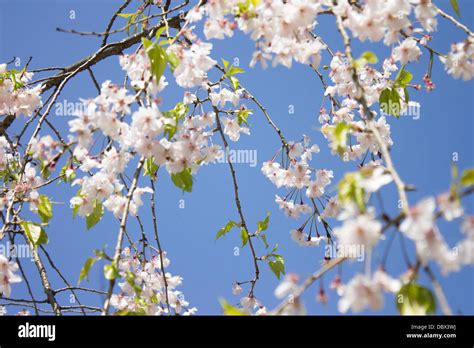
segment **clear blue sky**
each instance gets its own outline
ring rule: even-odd
[[[233,248],[240,245],[239,233],[231,233],[215,243],[215,232],[230,219],[237,219],[229,170],[225,163],[202,168],[196,177],[193,193],[183,195],[162,171],[157,183],[158,225],[163,246],[171,260],[169,271],[184,278],[182,289],[190,304],[199,308],[199,314],[219,314],[218,298],[223,297],[235,303],[239,300],[231,294],[232,281],[250,279],[253,271],[249,249],[241,250],[240,256],[234,256]],[[394,144],[392,152],[395,163],[405,181],[416,186],[418,190],[408,195],[411,204],[430,194],[443,192],[449,188],[452,153],[458,152],[460,169],[474,165],[473,122],[473,84],[454,80],[444,72],[441,63],[436,59],[433,77],[438,89],[430,93],[411,91],[411,98],[422,103],[420,120],[389,118]],[[120,2],[108,1],[0,0],[0,62],[7,62],[15,55],[26,62],[29,56],[34,56],[30,67],[66,66],[95,51],[100,43],[100,39],[55,32],[56,27],[90,31],[103,31],[109,18]],[[231,59],[238,57],[243,68],[249,71],[240,78],[242,82],[267,108],[288,139],[298,140],[306,133],[321,147],[322,152],[314,157],[313,165],[334,170],[336,184],[345,171],[354,170],[354,163],[344,164],[331,154],[323,137],[317,130],[317,118],[323,91],[319,80],[309,67],[296,65],[290,70],[281,67],[264,71],[259,68],[247,69],[253,49],[253,42],[238,33],[232,40],[214,42],[213,57]],[[254,226],[269,210],[271,214],[268,238],[271,244],[279,243],[279,250],[286,260],[286,270],[304,277],[318,269],[323,256],[323,248],[301,248],[290,240],[289,231],[302,222],[285,218],[274,202],[275,194],[282,194],[260,172],[261,163],[271,158],[279,146],[279,139],[257,110],[250,118],[251,136],[243,136],[234,149],[257,149],[258,165],[254,168],[241,164],[236,166],[244,213],[249,225]],[[85,221],[79,218],[72,220],[68,201],[76,192],[76,188],[53,185],[43,192],[62,204],[54,205],[54,219],[47,231],[51,240],[47,248],[71,283],[75,283],[86,258],[93,255],[92,249],[108,245],[110,254],[116,238],[119,225],[109,214],[92,230],[86,232]],[[441,280],[453,311],[474,314],[474,274],[472,266]],[[69,83],[60,98],[75,103],[79,97],[94,97],[96,92],[87,73],[82,73]],[[452,42],[464,40],[465,34],[440,18],[439,30],[431,44],[438,50],[447,53]],[[278,281],[266,266],[262,264],[262,276],[256,288],[256,295],[270,309],[280,302],[272,295]],[[310,314],[337,314],[337,294],[329,291],[329,304],[323,305],[316,302],[317,286],[313,286],[304,297]],[[93,67],[99,81],[109,79],[118,83],[124,80],[116,56]],[[341,40],[330,18],[321,18],[316,32],[324,37],[334,50],[341,49]],[[393,274],[400,274],[405,268],[398,241],[394,242],[386,268]],[[456,222],[451,224],[439,223],[442,233],[451,246],[462,237]],[[420,84],[430,58],[424,49],[420,64],[410,64],[408,68],[414,75],[414,81]],[[171,83],[164,95],[164,110],[182,99],[182,92]],[[473,2],[460,0],[463,22],[473,29]],[[88,287],[105,288],[101,264],[94,266]],[[392,186],[383,190],[386,209],[395,215],[397,198]],[[355,45],[356,55],[368,49],[376,52],[380,57],[387,55],[388,49],[378,44]],[[343,275],[344,281],[355,271],[362,271],[362,263],[344,264]],[[51,115],[50,120],[66,134],[68,118]],[[396,314],[394,296],[387,296],[383,314]],[[27,297],[24,283],[13,287],[12,298]],[[137,237],[139,232],[135,219],[129,219],[129,230]],[[81,298],[97,305],[101,304],[101,298],[88,295]],[[142,213],[151,235],[149,209],[143,208]],[[62,284],[50,267],[49,274],[55,284]],[[447,0],[440,0],[441,7],[452,13]],[[473,199],[468,199],[466,208],[473,214]],[[17,131],[24,118],[16,121],[12,130]],[[183,197],[187,206],[179,210],[178,204]],[[288,105],[294,105],[295,114],[288,115]],[[334,276],[333,272],[324,279],[326,286]],[[75,11],[76,20],[69,19],[70,9]],[[34,271],[32,263],[26,267],[31,275]],[[325,54],[322,64],[329,64],[329,57]],[[429,281],[422,275],[420,282],[429,285]],[[39,284],[39,279],[34,272],[34,283]],[[35,293],[40,294],[41,289],[35,285]],[[258,251],[261,255],[265,250],[259,245]],[[383,247],[373,257],[379,258]],[[125,20],[119,19],[121,27]]]

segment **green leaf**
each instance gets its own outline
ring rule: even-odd
[[[365,51],[354,63],[356,68],[363,68],[365,65],[370,64],[377,64],[378,62],[378,58],[375,53],[369,51]]]
[[[231,76],[237,74],[243,73],[246,71],[242,69],[237,67],[232,66],[226,73],[227,76]]]
[[[266,235],[262,234],[259,235],[259,236],[265,245],[265,246],[268,250],[269,245],[267,241]]]
[[[40,172],[43,178],[44,179],[48,179],[51,173],[50,167],[48,162],[47,164],[42,158],[40,161]]]
[[[379,97],[379,103],[381,108],[384,112],[388,114],[389,112],[388,105],[390,101],[390,99],[391,93],[390,88],[385,88],[381,93]]]
[[[378,58],[375,53],[368,51],[366,51],[360,56],[364,59],[370,64],[377,64],[378,62]]]
[[[405,66],[402,66],[395,79],[394,83],[394,87],[397,88],[401,87],[402,88],[406,87],[411,81],[413,77],[413,76],[410,72],[405,69]]]
[[[166,52],[167,63],[168,61],[170,68],[171,69],[173,73],[174,71],[178,65],[179,65],[180,61],[178,57],[175,53],[171,52]]]
[[[239,80],[234,76],[230,76],[229,78],[233,89],[235,91],[239,88],[240,84]]]
[[[400,116],[401,107],[400,100],[400,96],[395,88],[388,88],[383,90],[379,98],[379,103],[382,110],[385,113],[396,117]]]
[[[192,192],[193,183],[193,179],[190,168],[187,168],[180,172],[181,173],[173,174],[171,175],[172,181],[177,187],[182,189],[184,191],[188,192]]]
[[[110,259],[106,253],[105,250],[101,249],[103,250],[94,249],[94,253],[97,259],[102,259],[102,258],[106,259]],[[104,247],[104,248],[105,249],[107,246]]]
[[[146,159],[144,167],[144,176],[149,176],[153,179],[157,178],[156,177],[156,173],[159,167],[155,162],[153,157]]]
[[[459,174],[458,166],[457,166],[455,162],[454,161],[451,165],[451,177],[453,180],[453,181],[457,179]]]
[[[137,295],[140,295],[142,291],[142,289],[135,281],[135,275],[133,272],[129,271],[126,275],[125,278],[126,282],[130,285]]]
[[[123,18],[128,18],[133,16],[137,14],[135,13],[120,13],[117,15]]]
[[[167,124],[165,125],[165,129],[164,134],[168,140],[171,140],[176,133],[177,129],[177,125],[176,123],[174,124]]]
[[[244,247],[247,243],[249,238],[248,233],[244,228],[241,229],[241,233],[242,247]]]
[[[117,15],[123,18],[128,19],[127,21],[126,30],[127,34],[130,34],[130,28],[134,22],[136,18],[139,13],[139,11],[138,11],[134,13],[120,13]],[[136,25],[135,28],[136,30]]]
[[[47,244],[49,241],[48,237],[46,233],[42,227],[38,224],[26,221],[22,221],[21,225],[26,234],[26,235],[33,245],[36,247],[42,244]]]
[[[86,217],[86,225],[88,230],[90,229],[98,223],[101,219],[103,215],[103,208],[102,203],[97,200],[94,200],[92,213],[88,214]]]
[[[404,102],[408,104],[409,100],[410,102],[410,97],[407,87],[404,87]]]
[[[271,270],[275,275],[279,280],[281,276],[281,274],[285,274],[284,261],[283,257],[280,255],[276,254],[272,254],[270,255],[274,257],[274,261],[268,261],[268,264]]]
[[[76,217],[78,210],[79,212],[80,205],[74,205],[72,211],[72,217],[75,218],[75,215]]]
[[[474,184],[474,168],[470,168],[472,169],[467,169],[463,171],[460,181],[461,185],[466,186],[473,186]]]
[[[457,1],[458,0],[450,0],[450,3],[453,9],[458,16],[461,17],[461,15],[459,5]]]
[[[228,233],[231,229],[235,227],[240,226],[240,224],[232,220],[230,220],[227,224],[218,231],[216,235],[216,240]]]
[[[159,302],[158,298],[157,297],[156,293],[152,293],[154,294],[150,297],[150,301],[155,304],[158,304]]]
[[[39,214],[42,221],[47,224],[51,219],[53,215],[52,210],[52,205],[49,199],[46,195],[40,195],[39,199],[38,210],[38,214]]]
[[[356,203],[358,207],[362,212],[365,211],[365,190],[360,187],[360,180],[363,178],[359,172],[354,172],[352,173],[346,173],[344,177],[338,184],[338,198],[340,202],[344,204],[348,202],[352,202]]]
[[[402,287],[397,295],[397,307],[401,315],[419,315],[434,314],[436,310],[436,302],[434,296],[430,290],[418,284],[413,283],[409,283]]]
[[[146,311],[142,308],[138,308],[138,309],[131,311],[133,310],[127,310],[125,309],[114,312],[114,315],[119,316],[137,316],[142,317],[147,315]]]
[[[242,316],[247,315],[245,312],[235,307],[230,304],[225,300],[224,299],[220,299],[219,301],[225,315],[238,316]]]
[[[171,140],[172,138],[175,134],[177,130],[177,125],[179,121],[180,120],[184,118],[189,111],[189,107],[180,101],[173,109],[163,112],[162,111],[163,116],[174,120],[171,124],[169,123],[166,124],[164,133],[168,140]]]
[[[113,263],[104,266],[104,275],[106,279],[111,280],[118,278],[120,276],[117,268],[115,264]]]
[[[86,261],[83,267],[80,272],[79,280],[78,281],[78,286],[84,278],[85,277],[88,282],[89,280],[89,272],[92,267],[97,260],[96,258],[90,257],[86,260]]]
[[[166,26],[163,26],[161,27],[156,31],[155,36],[158,40],[159,39],[166,29]]]
[[[10,78],[14,85],[14,90],[16,90],[23,87],[23,83],[20,78],[18,80],[16,75],[20,75],[21,76],[25,70],[25,66],[20,73],[17,70],[13,69],[10,72]]]
[[[62,175],[62,180],[65,182],[71,182],[76,176],[75,172],[73,171],[67,175],[68,170],[71,168],[70,163],[68,163],[62,167],[60,173],[61,177]]]
[[[229,61],[226,60],[222,58],[222,62],[224,66],[224,70],[226,70],[227,72],[229,65]]]
[[[142,43],[145,48],[151,64],[151,70],[156,79],[157,84],[160,80],[166,66],[168,60],[166,52],[162,47],[153,44],[150,40],[146,38],[142,38]]]
[[[268,229],[269,220],[270,214],[270,212],[268,212],[264,220],[258,221],[257,224],[258,232],[264,231]]]
[[[341,156],[342,156],[345,150],[348,138],[349,133],[351,126],[343,122],[341,122],[334,126],[329,126],[323,129],[324,133],[332,140],[331,148],[335,151]]]
[[[240,109],[237,114],[237,120],[240,127],[244,122],[247,126],[249,125],[247,121],[248,117],[252,114],[252,111],[248,109],[242,108],[244,109]]]

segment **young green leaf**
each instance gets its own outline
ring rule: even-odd
[[[379,99],[379,103],[382,110],[385,113],[396,117],[400,116],[401,109],[400,96],[395,88],[385,88],[380,95]]]
[[[270,213],[271,212],[268,212],[264,220],[258,221],[257,224],[258,232],[261,232],[267,230],[268,228]]]
[[[46,195],[40,195],[39,200],[38,209],[38,213],[43,223],[47,224],[51,219],[53,216],[52,209],[52,205],[49,199]]]
[[[88,230],[90,229],[98,223],[101,219],[103,215],[103,208],[102,203],[97,200],[95,200],[93,204],[93,212],[86,216],[86,225]]]
[[[120,13],[117,15],[123,18],[128,18],[133,16],[137,14],[135,13]]]
[[[451,7],[452,7],[456,14],[460,17],[461,17],[461,15],[459,5],[457,0],[450,0]]]
[[[237,222],[230,220],[227,224],[218,231],[216,235],[216,240],[228,233],[231,229],[240,225]]]
[[[89,280],[89,272],[92,267],[97,260],[96,258],[90,257],[86,260],[86,261],[83,267],[80,272],[78,283],[78,286],[85,277],[88,282]]]
[[[365,51],[354,63],[356,68],[363,68],[365,65],[370,64],[374,64],[378,63],[378,58],[375,54],[375,53],[369,51]]]
[[[401,315],[421,315],[434,314],[436,310],[436,304],[434,296],[430,290],[420,285],[413,283],[409,283],[402,287],[397,295],[397,307]]]
[[[405,88],[411,81],[413,77],[413,76],[410,72],[405,69],[405,66],[402,66],[395,79],[394,83],[394,87],[397,88]]]
[[[365,211],[365,191],[360,185],[360,180],[363,178],[359,172],[354,172],[352,173],[346,173],[344,177],[338,184],[338,198],[341,203],[352,202],[356,203],[359,208],[362,212]]]
[[[136,278],[134,273],[130,271],[126,273],[125,279],[127,283],[128,283],[138,296],[139,295],[140,295],[142,291],[142,289],[137,283],[136,285],[135,278]]]
[[[162,47],[153,44],[150,40],[146,38],[142,38],[142,42],[145,48],[151,64],[151,70],[156,79],[158,84],[164,71],[168,60],[166,52]]]
[[[237,74],[243,73],[246,71],[242,69],[237,67],[231,66],[233,67],[230,67],[228,71],[226,73],[227,76],[231,76]]]
[[[179,173],[173,174],[171,174],[172,181],[177,187],[182,189],[184,191],[188,192],[192,192],[193,183],[193,179],[190,168],[187,168],[185,169]]]
[[[259,234],[259,236],[265,245],[265,246],[268,250],[269,245],[267,241],[266,235],[262,234]]]
[[[245,312],[235,307],[230,304],[225,300],[224,299],[220,299],[219,301],[223,310],[223,312],[225,315],[236,316],[242,316],[247,315]]]
[[[43,228],[39,225],[28,221],[23,221],[21,224],[26,235],[33,245],[36,247],[43,244],[47,244],[49,241],[48,237],[46,233]]]
[[[169,65],[172,72],[176,69],[180,62],[179,58],[178,57],[175,53],[171,52],[165,52],[166,54],[167,61]]]
[[[461,185],[466,186],[474,186],[474,168],[470,168],[472,169],[467,169],[463,171],[460,181]]]
[[[285,274],[284,261],[283,257],[281,255],[277,254],[272,254],[269,256],[273,257],[273,261],[268,261],[268,264],[270,268],[277,278],[280,279],[281,275],[281,274]]]
[[[149,176],[153,179],[156,179],[156,173],[159,167],[155,162],[153,157],[146,159],[144,167],[144,176]]]
[[[222,58],[222,62],[224,66],[224,70],[226,70],[227,72],[229,65],[229,61],[226,60]]]
[[[248,117],[252,114],[252,111],[248,109],[244,108],[243,108],[239,110],[237,114],[237,121],[239,126],[243,126],[242,125],[244,122],[247,126],[249,125],[247,121]]]
[[[111,280],[118,278],[120,276],[117,268],[114,264],[114,263],[103,266],[105,267],[104,268],[104,275],[106,279]]]
[[[235,91],[240,87],[240,83],[238,79],[234,76],[230,76],[229,78],[233,89]]]
[[[241,229],[241,233],[242,247],[244,247],[247,243],[249,238],[248,233],[244,228]]]
[[[334,126],[330,126],[323,128],[323,132],[332,140],[332,149],[342,156],[345,150],[351,126],[343,122],[341,122]]]
[[[166,29],[166,26],[163,26],[157,30],[155,34],[155,36],[158,40],[165,31]]]

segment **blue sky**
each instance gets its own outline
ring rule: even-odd
[[[239,300],[231,294],[231,282],[252,277],[252,261],[248,248],[240,250],[240,256],[234,256],[234,248],[240,246],[240,237],[234,231],[215,243],[215,232],[230,219],[237,219],[230,174],[226,163],[201,168],[195,179],[194,192],[184,194],[172,184],[167,174],[161,170],[157,183],[158,225],[162,244],[171,260],[170,272],[184,277],[182,289],[188,301],[199,309],[199,314],[219,314],[218,298],[223,297],[233,303]],[[474,165],[473,126],[473,84],[453,79],[444,72],[441,64],[436,58],[433,76],[437,88],[431,93],[411,91],[411,98],[422,103],[420,120],[409,118],[389,119],[394,142],[393,159],[404,181],[417,186],[417,191],[408,195],[412,204],[425,196],[446,191],[450,182],[450,166],[453,152],[458,153],[460,169]],[[117,8],[119,1],[72,0],[68,1],[0,0],[0,62],[9,61],[13,56],[20,57],[23,65],[32,56],[31,67],[66,66],[94,52],[100,44],[100,39],[55,32],[56,27],[90,31],[103,31],[110,16]],[[319,78],[307,66],[295,65],[291,70],[281,67],[266,70],[246,68],[254,48],[251,40],[237,33],[230,41],[214,41],[213,58],[232,60],[237,57],[247,73],[241,76],[242,84],[260,100],[288,139],[300,140],[305,133],[322,148],[313,160],[313,167],[333,169],[335,176],[334,184],[348,171],[354,170],[354,163],[345,164],[331,154],[323,137],[318,131],[318,111],[321,105],[323,92]],[[268,238],[270,244],[279,243],[279,251],[285,258],[287,272],[298,273],[304,278],[319,268],[324,252],[323,247],[303,249],[290,240],[289,231],[303,223],[285,217],[274,202],[275,194],[283,195],[286,191],[278,190],[260,173],[261,163],[271,158],[279,146],[279,139],[259,111],[250,116],[251,136],[243,136],[237,144],[231,144],[232,149],[257,149],[259,163],[253,168],[241,163],[236,166],[243,209],[248,225],[255,226],[270,210],[271,214]],[[50,240],[47,249],[70,282],[75,284],[86,258],[93,255],[92,249],[100,249],[107,245],[110,254],[115,243],[119,224],[108,214],[91,230],[87,231],[83,219],[72,219],[68,201],[77,192],[76,188],[53,185],[44,191],[58,204],[54,205],[54,218],[47,230]],[[441,280],[450,304],[456,313],[474,314],[474,272],[472,266]],[[82,73],[71,81],[61,95],[60,101],[77,102],[79,97],[86,98],[95,96],[96,92],[87,73]],[[431,45],[441,52],[448,52],[451,43],[463,40],[466,36],[463,32],[440,18],[439,27]],[[278,281],[266,266],[262,265],[262,276],[256,288],[256,296],[270,309],[280,302],[272,295]],[[337,294],[329,292],[329,301],[325,306],[314,301],[319,286],[313,286],[303,297],[310,314],[337,314]],[[99,81],[110,80],[119,83],[124,79],[116,56],[92,67]],[[320,18],[316,30],[334,50],[341,50],[341,40],[330,18]],[[401,274],[406,268],[397,239],[390,252],[386,269],[392,274]],[[451,247],[462,237],[457,222],[448,224],[440,222],[439,227]],[[414,75],[414,82],[421,83],[428,64],[428,53],[424,50],[420,63],[406,66]],[[171,82],[165,93],[163,109],[169,108],[182,99],[182,92]],[[90,282],[81,285],[105,289],[101,264],[96,264],[90,274]],[[466,0],[459,0],[463,22],[473,28],[473,2]],[[395,189],[391,186],[383,190],[386,210],[393,214],[397,213]],[[354,45],[355,56],[369,49],[381,57],[387,55],[388,49],[379,44]],[[353,271],[363,271],[363,264],[356,262],[342,266],[343,280],[348,280]],[[68,117],[53,116],[49,119],[66,135]],[[379,314],[396,314],[394,296],[387,296],[385,307]],[[14,285],[12,298],[27,297],[24,285]],[[102,302],[98,296],[84,295],[79,299],[99,306]],[[129,219],[129,229],[135,237],[140,233],[135,219]],[[145,205],[142,214],[151,236],[149,210]],[[31,263],[25,265],[37,285],[39,280]],[[473,198],[465,201],[467,211],[473,213]],[[383,241],[373,260],[379,259],[387,241]],[[443,9],[451,13],[448,1],[437,1]],[[58,277],[48,268],[53,284],[60,284]],[[22,116],[10,130],[17,131],[24,120]],[[323,279],[326,287],[334,276],[333,272]],[[185,209],[179,209],[179,199],[185,199]],[[430,285],[423,273],[419,282]],[[322,64],[329,64],[329,57],[325,54]],[[257,253],[264,254],[264,248],[259,244]],[[290,105],[294,106],[294,114],[287,113]],[[70,19],[70,10],[75,11],[75,20]],[[36,284],[34,293],[41,294],[41,290]],[[141,178],[141,186],[147,185],[147,180]],[[435,273],[440,277],[438,269],[434,264]],[[120,27],[126,20],[118,19]],[[247,101],[249,108],[256,108]]]

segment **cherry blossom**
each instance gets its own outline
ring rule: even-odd
[[[401,283],[387,275],[384,271],[378,270],[372,277],[362,274],[358,274],[351,279],[349,283],[341,286],[338,291],[341,296],[338,305],[339,312],[346,313],[349,309],[355,312],[359,312],[367,308],[374,310],[380,310],[384,304],[383,291],[386,291],[395,293],[401,288]]]
[[[440,57],[441,61],[445,64],[446,71],[450,74],[456,79],[463,78],[464,81],[472,79],[474,75],[474,40],[472,37],[468,37],[464,42],[453,44],[451,50],[445,59],[445,57]]]
[[[3,296],[10,297],[11,291],[11,284],[18,283],[22,281],[21,277],[14,273],[18,270],[18,266],[16,263],[8,261],[6,257],[0,254],[0,292]]]
[[[416,40],[413,38],[406,38],[400,45],[393,49],[392,56],[395,61],[400,61],[400,63],[404,65],[412,61],[418,60],[421,54],[421,51],[417,44]]]
[[[343,225],[334,229],[334,233],[338,238],[338,244],[342,246],[350,246],[363,245],[368,249],[374,247],[380,238],[382,225],[379,221],[375,220],[371,213],[360,215],[354,218],[345,220]]]

